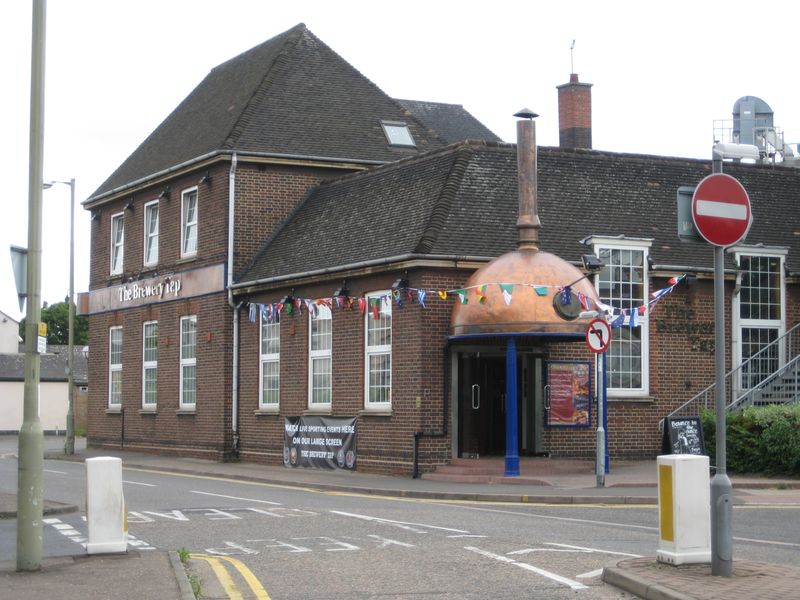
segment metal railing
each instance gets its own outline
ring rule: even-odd
[[[800,321],[788,331],[766,346],[726,374],[725,379],[726,398],[725,403],[729,410],[738,410],[757,402],[761,404],[796,401],[800,400],[797,390],[800,366]],[[715,393],[716,383],[713,383],[666,416],[694,416],[699,414],[701,408],[711,409],[715,407]],[[754,366],[759,370],[765,362],[773,360],[775,356],[784,357],[785,364],[758,382],[750,389],[742,390],[742,379],[752,379]],[[778,392],[781,386],[788,391],[784,394]],[[767,401],[771,393],[775,399]],[[790,391],[794,384],[794,396]],[[660,429],[663,425],[663,420],[659,424]]]

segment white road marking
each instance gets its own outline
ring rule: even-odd
[[[66,472],[54,470],[47,469],[43,469],[44,472],[58,474],[64,475],[68,475],[68,473]]]
[[[156,485],[147,483],[131,481],[127,480],[122,480],[122,482],[127,484],[143,486],[150,487],[156,487]]]
[[[414,529],[420,527],[437,530],[454,532],[460,534],[469,534],[468,531],[432,525],[418,523],[397,521],[364,515],[338,511],[329,511],[333,514],[356,518],[368,521],[387,524],[410,530],[419,533],[427,533],[423,530]]]
[[[601,553],[606,554],[623,556],[635,558],[640,558],[641,555],[634,554],[614,551],[601,549],[577,546],[559,543],[545,542],[546,545],[558,546],[559,547],[569,549],[580,552]]]
[[[737,537],[733,537],[734,540],[755,543],[771,545],[785,546],[797,548],[800,548],[800,544],[796,543],[765,540],[749,538]]]
[[[55,529],[60,533],[72,541],[80,545],[85,549],[88,541],[88,538],[70,524],[62,522],[60,519],[54,518],[41,519],[43,523],[49,525]],[[155,550],[156,548],[148,543],[128,533],[127,538],[127,544],[140,550]]]
[[[595,578],[601,576],[603,572],[602,568],[591,571],[577,575],[575,579],[586,579]]]
[[[386,538],[373,534],[369,534],[366,536],[379,541],[380,543],[379,547],[382,548],[386,547],[390,545],[398,545],[398,546],[411,548],[416,547],[412,544],[398,541]]]
[[[465,547],[466,550],[473,552],[486,557],[530,571],[567,586],[574,590],[588,589],[588,586],[581,583],[548,571],[533,566],[526,563],[519,562],[507,557],[489,552],[476,547]]]
[[[564,553],[591,553],[587,550],[571,550],[567,549],[545,548],[526,548],[524,549],[515,551],[507,552],[508,555],[521,555],[539,552]]]
[[[698,216],[704,216],[724,218],[740,220],[747,220],[747,207],[742,204],[735,204],[710,200],[698,199],[696,203],[696,212]]]
[[[200,491],[196,491],[192,490],[190,493],[198,494],[229,499],[266,504],[278,506],[281,506],[281,503],[263,500],[239,497],[212,493]]]

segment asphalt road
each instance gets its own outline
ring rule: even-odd
[[[627,594],[600,582],[598,571],[624,557],[655,554],[657,546],[656,507],[557,506],[442,502],[345,494],[212,478],[123,469],[123,477],[132,548],[186,549],[193,554],[228,558],[248,568],[253,577],[274,600],[293,598],[514,598],[631,598]],[[797,565],[800,561],[800,508],[736,507],[734,511],[735,558]],[[85,469],[82,463],[45,461],[45,495],[49,499],[85,507]],[[82,553],[87,528],[81,511],[45,520],[44,556]],[[199,556],[190,561],[190,570],[202,580],[206,596],[225,596],[208,560]],[[15,551],[15,520],[0,521],[0,560],[13,560]],[[0,491],[13,491],[16,486],[16,459],[0,454]],[[245,589],[248,584],[235,569],[231,570]]]

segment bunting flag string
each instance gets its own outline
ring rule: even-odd
[[[668,279],[669,286],[652,292],[646,303],[622,309],[591,298],[583,293],[573,291],[569,285],[560,285],[529,283],[487,283],[450,290],[429,290],[418,288],[400,288],[380,296],[363,297],[337,296],[313,299],[305,298],[290,298],[282,303],[246,303],[250,322],[256,322],[259,314],[269,323],[279,323],[281,311],[290,316],[303,313],[303,306],[312,317],[318,316],[320,306],[341,311],[357,308],[361,315],[369,313],[374,319],[379,319],[382,306],[394,303],[402,309],[404,301],[413,302],[414,298],[423,309],[427,309],[426,301],[429,293],[435,298],[445,301],[452,297],[457,297],[460,304],[467,304],[473,295],[477,304],[486,304],[490,286],[498,286],[505,304],[511,306],[517,288],[530,288],[539,296],[548,296],[551,290],[561,295],[563,303],[570,303],[575,295],[584,311],[596,310],[601,318],[605,318],[613,328],[623,327],[626,323],[631,328],[637,327],[641,321],[663,298],[672,293],[677,286],[686,279],[687,274]]]

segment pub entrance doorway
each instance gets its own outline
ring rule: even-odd
[[[506,353],[498,352],[463,352],[458,355],[458,390],[457,417],[458,441],[457,456],[467,458],[478,458],[484,456],[504,456],[506,449]],[[542,356],[531,353],[519,353],[517,357],[518,423],[519,455],[543,455],[543,432],[544,416]]]

